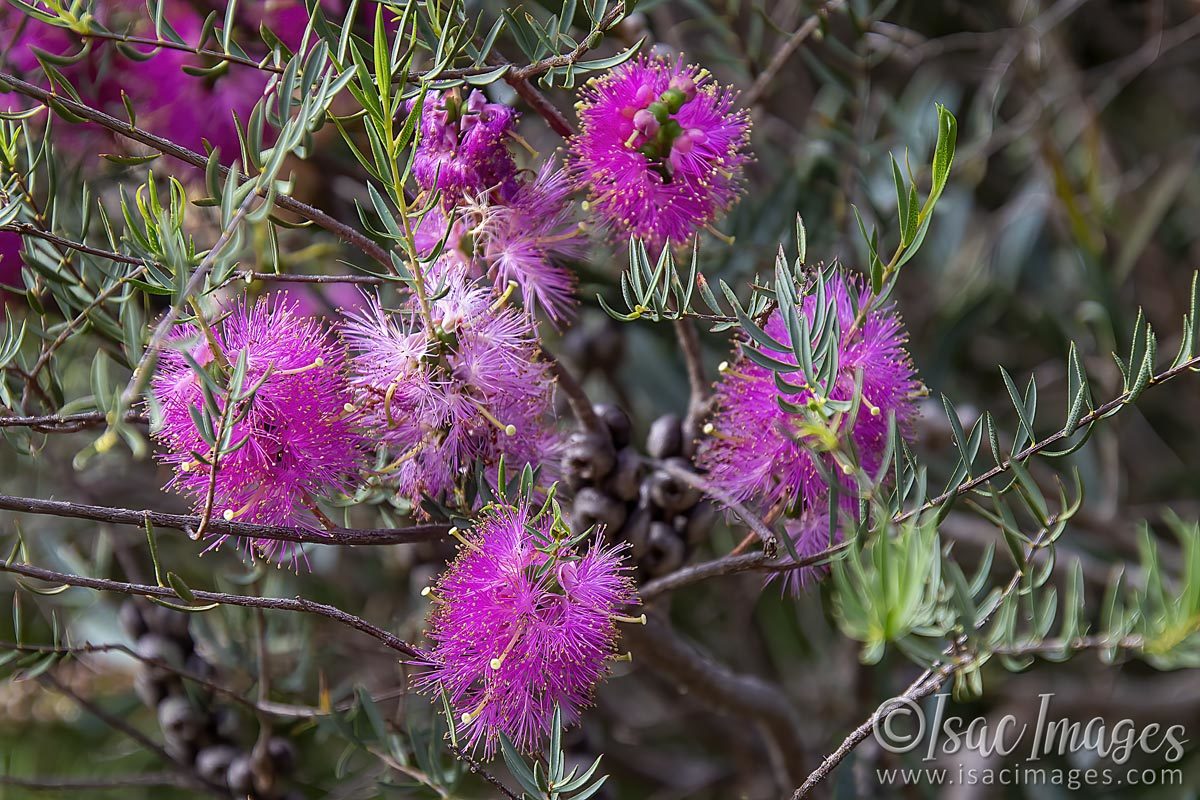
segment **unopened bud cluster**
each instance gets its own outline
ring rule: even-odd
[[[685,436],[682,421],[674,414],[663,415],[652,423],[644,446],[647,455],[662,462],[663,467],[651,467],[632,442],[632,424],[627,414],[615,404],[598,404],[593,409],[602,423],[600,432],[581,430],[571,434],[564,451],[561,474],[575,493],[571,519],[575,531],[602,524],[611,540],[629,544],[641,578],[652,577],[671,572],[684,564],[692,548],[706,537],[716,517],[716,509],[693,487],[671,474],[671,470],[695,471],[689,456],[692,444]]]
[[[142,701],[157,714],[166,752],[178,762],[192,768],[199,779],[229,792],[237,800],[305,800],[303,792],[283,789],[281,782],[294,771],[297,760],[295,748],[288,739],[270,736],[260,754],[253,751],[254,733],[243,728],[239,714],[228,705],[217,702],[210,689],[194,681],[185,686],[185,676],[211,681],[217,672],[198,650],[191,634],[189,614],[131,599],[120,608],[120,620],[125,633],[136,642],[134,648],[142,663],[135,680],[135,688]]]

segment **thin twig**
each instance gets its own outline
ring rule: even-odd
[[[767,560],[766,554],[760,551],[729,557],[724,557],[683,567],[673,572],[643,584],[638,591],[639,596],[643,602],[648,602],[659,596],[675,590],[713,577],[760,569]]]
[[[445,746],[447,750],[461,760],[467,763],[471,771],[480,775],[489,783],[504,795],[511,800],[521,800],[521,797],[514,793],[495,776],[488,771],[466,751],[448,742]]]
[[[75,414],[61,415],[57,414],[28,416],[0,416],[0,428],[28,427],[43,433],[70,433],[89,428],[105,425],[109,422],[104,412],[82,412]],[[130,411],[125,414],[125,422],[132,424],[149,424],[149,419],[141,412]]]
[[[710,394],[710,386],[705,377],[705,371],[699,337],[692,320],[682,317],[672,322],[684,357],[690,391],[688,409],[684,429],[692,433],[698,431],[699,422],[706,412],[708,398]]]
[[[803,42],[811,36],[832,11],[842,4],[845,0],[829,0],[802,24],[775,53],[767,66],[751,86],[742,96],[741,101],[747,107],[753,107],[758,101],[779,72]]]
[[[901,522],[915,515],[943,504],[954,497],[960,496],[1009,471],[1013,462],[1023,462],[1051,446],[1068,438],[1076,432],[1084,429],[1089,425],[1112,414],[1128,403],[1133,396],[1131,391],[1126,391],[1080,417],[1073,431],[1064,428],[1042,440],[1030,445],[989,470],[930,500],[922,506],[900,514],[894,518],[894,522]],[[1187,371],[1196,371],[1200,366],[1200,354],[1150,378],[1145,385],[1145,389],[1164,383]]]
[[[379,286],[393,281],[372,275],[292,274],[247,270],[233,274],[231,280],[286,282],[325,284],[339,284],[343,283]],[[0,230],[42,239],[63,248],[74,250],[118,263],[137,265],[145,264],[143,260],[69,239],[41,229],[28,223],[11,223],[0,226]],[[155,266],[164,267],[156,262]]]
[[[185,680],[228,698],[252,710],[262,710],[271,713],[270,709],[246,699],[238,692],[188,670],[174,665],[166,661],[141,655],[135,649],[120,643],[85,643],[81,645],[39,645],[7,641],[0,641],[0,651],[11,652],[52,654],[77,658],[82,655],[121,653],[141,663],[173,674]]]
[[[757,534],[762,543],[767,560],[774,558],[777,550],[778,540],[771,528],[761,519],[729,493],[706,480],[700,475],[665,462],[656,462],[657,467],[667,472],[673,477],[701,492],[711,498],[720,502],[733,512],[753,531]]]
[[[306,528],[236,522],[214,519],[209,524],[210,533],[232,537],[327,545],[385,545],[424,542],[448,534],[450,526],[441,524],[420,525],[396,529],[360,529],[338,528],[320,531]],[[148,522],[154,526],[193,534],[199,523],[198,516],[83,504],[54,500],[0,495],[0,510],[91,520],[105,523],[143,527]]]
[[[584,390],[573,374],[560,361],[547,351],[542,350],[541,357],[550,365],[556,376],[558,387],[563,390],[574,415],[579,423],[589,432],[596,433],[603,431],[602,424]]]
[[[827,756],[818,767],[793,794],[792,800],[800,800],[828,776],[831,771],[855,748],[872,733],[878,723],[900,705],[922,699],[934,693],[953,670],[953,666],[947,665],[936,671],[926,670],[901,695],[884,702],[861,724],[846,737],[836,750]]]
[[[702,564],[683,568],[647,584],[658,594],[708,578],[750,569],[764,570],[774,572],[788,572],[825,562],[836,556],[850,545],[846,539],[798,561],[776,562],[764,558],[755,564],[746,564],[744,555],[730,555]],[[1064,428],[1042,440],[1025,448],[995,467],[932,499],[922,506],[899,514],[892,519],[894,523],[902,522],[918,514],[943,504],[952,498],[967,493],[1006,472],[1014,461],[1022,462],[1070,436]],[[1079,430],[1113,413],[1129,401],[1129,393],[1125,392],[1082,416],[1075,430]],[[1200,365],[1200,356],[1196,356],[1151,378],[1146,388],[1161,384],[1189,370],[1196,370]]]
[[[209,159],[197,153],[74,100],[70,97],[45,90],[7,73],[0,72],[0,83],[9,87],[14,91],[48,106],[52,101],[73,114],[100,125],[128,139],[139,142],[164,154],[202,170],[206,168]],[[323,211],[286,195],[279,195],[274,199],[277,206],[311,221],[329,231],[381,264],[390,267],[391,261],[386,250],[356,229],[333,218]],[[217,170],[223,177],[229,174],[229,168],[221,164]]]
[[[199,590],[191,590],[195,600],[199,602],[314,614],[325,617],[362,632],[378,640],[391,649],[418,660],[424,660],[425,652],[392,634],[360,618],[328,604],[320,603],[302,597],[288,598],[257,597]],[[164,599],[187,605],[191,603],[169,588],[74,575],[23,564],[0,562],[0,572],[8,572],[48,582],[131,595]]]
[[[78,705],[113,729],[122,733],[168,764],[184,778],[192,787],[202,789],[217,797],[224,798],[229,797],[220,787],[203,779],[194,773],[191,768],[123,719],[102,709],[54,677],[49,671],[37,679],[43,684],[71,699]]]

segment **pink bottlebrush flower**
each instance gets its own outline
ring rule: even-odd
[[[842,539],[843,521],[835,522],[832,543],[830,536],[830,523],[827,498],[823,498],[817,504],[804,508],[798,515],[784,520],[784,532],[791,540],[793,549],[801,561],[818,555]],[[779,580],[782,590],[793,595],[798,595],[827,572],[827,564],[815,564],[767,574],[767,583]],[[844,518],[852,519],[857,505],[852,498],[843,496],[839,504]]]
[[[37,19],[6,3],[0,5],[0,65],[4,70],[27,82],[50,88],[34,49],[69,59],[73,62],[56,66],[70,81],[73,89],[85,104],[122,118],[124,113],[119,96],[112,92],[113,77],[102,61],[107,49],[98,46],[86,53],[83,40],[69,30]],[[87,155],[112,151],[116,136],[101,126],[90,123],[71,124],[55,117],[52,126],[52,142],[59,146],[58,158],[77,164]],[[38,103],[16,92],[0,89],[0,111],[22,111],[38,107]],[[105,6],[94,9],[98,17],[105,25],[111,24],[115,9]],[[44,1],[36,0],[31,5],[44,12],[52,11]],[[35,124],[49,119],[49,115],[37,115],[32,118]]]
[[[502,290],[511,280],[520,288],[525,308],[531,313],[540,305],[554,323],[561,323],[570,316],[575,300],[576,275],[561,265],[562,260],[577,258],[583,254],[586,243],[573,216],[570,198],[571,189],[566,174],[547,163],[533,181],[521,184],[506,202],[475,206],[478,221],[472,230],[476,246],[496,286]]]
[[[243,356],[246,364],[244,393],[257,386],[249,398],[230,407],[230,448],[217,459],[213,515],[242,522],[313,527],[313,498],[350,490],[352,476],[361,463],[361,440],[348,416],[351,394],[344,370],[343,351],[320,321],[297,314],[294,302],[264,297],[252,306],[237,304],[212,326],[212,336],[231,370]],[[159,458],[177,469],[169,487],[190,496],[198,511],[203,508],[211,478],[212,447],[198,428],[192,412],[205,410],[201,380],[178,348],[163,352],[153,384],[153,395],[161,409],[162,420],[154,436],[165,449]],[[190,325],[175,339],[203,369],[216,370],[218,360],[200,331]],[[252,543],[265,557],[296,561],[297,549],[285,543],[263,540]],[[227,404],[223,393],[217,395],[218,413],[224,414]],[[227,377],[218,377],[219,384],[227,385]]]
[[[248,22],[251,29],[257,31],[260,25],[267,27],[294,53],[299,50],[310,16],[304,0],[266,0],[247,8],[242,6],[250,18]],[[345,0],[322,0],[319,4],[328,19],[340,20],[345,11]],[[315,32],[308,41],[312,44],[317,38]]]
[[[23,263],[20,254],[22,246],[22,240],[20,234],[7,231],[0,231],[0,320],[6,316],[5,303],[8,296],[1,285],[5,285],[18,288],[22,285],[21,270]]]
[[[130,94],[132,103],[138,112],[140,124],[152,133],[200,153],[205,153],[204,142],[221,151],[221,162],[228,164],[241,157],[234,116],[245,126],[268,83],[269,75],[251,67],[233,64],[220,75],[206,77],[191,75],[183,71],[184,66],[205,66],[192,55],[177,50],[164,48],[158,50],[145,62],[125,62],[121,77],[113,81],[112,89],[119,105],[119,92],[123,89]],[[205,17],[187,0],[168,0],[165,16],[177,33],[187,42],[197,42],[202,32]],[[153,23],[143,9],[134,30],[146,36],[153,35]],[[274,133],[268,128],[263,137],[269,144]]]
[[[661,58],[644,56],[588,83],[579,105],[580,132],[570,140],[570,164],[576,183],[589,191],[588,206],[617,237],[638,236],[656,248],[668,241],[679,245],[728,209],[738,196],[741,167],[748,160],[749,116],[744,109],[734,109],[735,91],[711,83],[706,70]]]
[[[390,313],[371,297],[365,310],[351,315],[342,331],[354,354],[352,369],[356,400],[367,426],[388,446],[395,460],[386,474],[402,495],[417,504],[423,494],[438,497],[459,485],[477,461],[493,469],[503,456],[508,464],[541,463],[553,457],[557,438],[552,427],[553,383],[547,365],[538,358],[537,342],[528,317],[496,300],[488,288],[469,283],[460,271],[452,268],[445,277],[448,287],[444,296],[431,304],[433,331],[428,330],[414,303]]]
[[[503,196],[516,187],[516,166],[506,143],[515,126],[517,113],[503,104],[488,103],[482,91],[472,90],[464,102],[456,91],[443,93],[431,92],[424,99],[413,167],[416,182],[425,190],[441,189],[443,207],[450,208],[466,195],[497,190]]]
[[[832,458],[806,443],[797,425],[804,418],[781,409],[777,401],[783,396],[771,371],[742,356],[726,371],[716,390],[717,411],[711,422],[712,435],[701,444],[700,465],[707,470],[712,481],[742,501],[757,500],[769,509],[783,503],[799,512],[801,502],[810,507],[821,506],[828,489],[816,465],[820,458],[828,471],[838,472]],[[859,307],[871,297],[856,279],[838,276],[827,285],[829,309],[837,315],[841,339],[837,346],[838,372],[828,396],[843,401],[853,397],[856,371],[862,371],[862,404],[850,429],[838,431],[838,436],[852,444],[860,466],[869,472],[877,470],[886,445],[889,415],[894,413],[901,432],[907,428],[915,413],[914,399],[921,388],[905,346],[906,336],[900,319],[889,307],[873,308],[856,330],[850,292],[859,292]],[[777,309],[769,318],[764,330],[776,341],[790,346],[790,335]],[[812,324],[817,298],[811,294],[802,299],[801,311]],[[785,396],[794,404],[803,404],[813,396],[808,390]],[[770,357],[793,364],[797,363],[790,349],[785,353],[766,351]],[[853,493],[852,485],[844,493]]]
[[[459,554],[430,593],[435,605],[430,617],[428,635],[434,644],[430,657],[430,670],[415,679],[420,690],[435,696],[445,690],[456,715],[458,729],[470,748],[482,746],[488,758],[494,753],[502,733],[527,753],[534,750],[549,730],[555,706],[559,705],[564,723],[571,725],[590,702],[594,687],[606,673],[608,660],[614,654],[621,611],[638,600],[620,547],[602,547],[597,538],[582,553],[564,544],[569,533],[556,525],[551,512],[535,518],[524,504],[517,507],[496,507],[464,538]]]
[[[23,262],[20,253],[23,245],[21,235],[15,232],[7,231],[0,231],[0,283],[16,286],[20,284],[20,272]]]

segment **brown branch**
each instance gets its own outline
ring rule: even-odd
[[[344,283],[379,286],[392,282],[372,275],[353,275],[293,274],[248,271],[240,274],[241,278],[250,280],[320,284],[340,284]]]
[[[832,11],[842,4],[845,0],[830,0],[823,5],[794,32],[775,53],[767,66],[742,97],[742,103],[748,108],[756,104],[770,84],[801,44],[811,36]]]
[[[526,66],[510,70],[508,74],[519,80],[529,80],[540,76],[556,68],[574,65],[588,52],[598,46],[605,32],[625,15],[625,4],[622,0],[606,13],[593,32],[582,40],[570,53],[554,56],[534,62]],[[439,79],[447,77],[460,77],[452,71],[435,76]],[[490,71],[489,67],[479,71],[483,72]]]
[[[127,139],[139,142],[164,154],[202,170],[206,168],[209,159],[197,153],[74,100],[70,97],[46,90],[22,80],[8,73],[0,72],[0,83],[20,94],[48,106],[52,103],[84,119],[100,125]],[[280,195],[275,198],[276,205],[313,222],[382,264],[390,266],[391,262],[387,250],[354,228],[333,218],[323,211],[286,195]],[[219,164],[219,173],[223,176],[229,175],[229,168]]]
[[[79,37],[126,43],[126,44],[147,46],[157,49],[170,49],[253,68],[276,74],[283,74],[285,68],[266,62],[265,58],[259,61],[225,52],[168,40],[115,33],[107,31],[92,30],[86,32],[74,31]]]
[[[790,763],[802,758],[805,750],[800,736],[801,718],[789,699],[779,687],[757,677],[735,673],[728,667],[712,659],[695,645],[681,637],[661,613],[647,613],[647,625],[627,625],[622,633],[634,652],[635,663],[645,663],[655,670],[668,677],[710,705],[761,722],[776,740]]]
[[[1067,439],[1076,432],[1114,413],[1134,399],[1131,391],[1125,391],[1081,417],[1072,432],[1064,428],[1042,440],[1030,445],[989,470],[930,500],[922,506],[900,514],[894,518],[894,522],[901,522],[919,513],[941,505],[955,497],[960,496],[1005,473],[1010,469],[1013,462],[1022,462],[1050,447]],[[1151,377],[1147,382],[1144,389],[1164,383],[1187,371],[1196,371],[1200,366],[1200,355],[1196,355],[1180,364]]]
[[[97,778],[52,778],[0,775],[0,785],[14,787],[31,791],[93,791],[126,789],[133,787],[167,787],[181,789],[195,788],[193,783],[173,773],[147,773]]]
[[[445,746],[448,751],[467,764],[471,772],[481,775],[486,781],[511,800],[521,800],[521,797],[513,792],[494,775],[488,771],[466,751],[448,742]]]
[[[227,793],[218,786],[203,779],[194,773],[191,768],[123,719],[106,711],[80,695],[72,689],[55,678],[49,671],[39,677],[39,682],[68,697],[78,705],[113,729],[122,733],[171,766],[192,787],[202,789],[217,797],[228,798]]]
[[[0,230],[18,233],[24,236],[29,236],[39,238],[64,248],[108,259],[115,262],[142,266],[142,260],[111,251],[101,249],[68,239],[44,230],[28,223],[11,223],[0,226]]]
[[[70,433],[107,424],[107,416],[102,412],[82,412],[77,414],[61,415],[56,414],[32,416],[0,416],[0,428],[27,427],[43,433]],[[133,424],[148,424],[149,420],[143,413],[130,411],[125,416],[125,422]]]
[[[707,402],[710,392],[710,386],[706,378],[699,337],[693,322],[685,316],[675,320],[673,324],[684,358],[690,390],[688,409],[685,424],[685,430],[693,435],[697,432],[700,420],[706,413]]]
[[[792,800],[800,800],[827,777],[832,770],[859,744],[869,736],[879,722],[899,706],[908,702],[915,702],[934,693],[953,670],[952,666],[946,665],[936,671],[926,670],[899,696],[884,702],[861,724],[848,735],[834,752],[827,756],[820,765],[793,794]]]
[[[235,537],[327,545],[386,545],[422,542],[448,534],[450,525],[430,524],[397,529],[361,529],[339,528],[320,530],[295,527],[246,523],[214,519],[209,524],[209,533]],[[0,510],[90,520],[107,523],[142,527],[148,522],[154,526],[193,534],[199,524],[199,516],[81,504],[63,501],[0,495]]]
[[[388,632],[360,618],[328,604],[320,603],[301,597],[287,598],[257,597],[199,590],[192,590],[195,600],[199,602],[316,614],[360,631],[378,640],[391,649],[418,660],[424,660],[425,652]],[[27,564],[6,563],[0,562],[0,572],[8,572],[52,583],[145,597],[152,597],[189,605],[190,601],[186,600],[170,588],[81,576],[49,570]]]
[[[188,670],[174,665],[166,661],[145,656],[128,646],[120,643],[85,643],[81,645],[39,645],[7,641],[0,641],[0,651],[54,655],[76,657],[86,655],[110,653],[120,653],[148,666],[168,672],[213,692],[228,698],[252,710],[259,710],[271,713],[269,709],[243,697],[240,693]]]
[[[765,555],[769,560],[775,557],[778,543],[778,539],[767,523],[750,511],[731,494],[713,485],[700,475],[664,462],[655,462],[657,467],[667,472],[674,478],[701,492],[711,498],[720,502],[737,515],[759,538],[763,545]]]
[[[543,118],[552,130],[564,139],[572,137],[575,133],[573,125],[555,105],[526,78],[519,77],[510,71],[505,76],[505,80],[524,101]]]
[[[648,602],[662,595],[688,585],[714,577],[761,569],[767,560],[765,553],[759,552],[724,557],[683,567],[673,572],[643,584],[638,591],[640,597],[643,602]]]
[[[247,270],[231,276],[231,280],[289,282],[323,284],[336,284],[345,283],[369,285],[384,285],[390,281],[374,275],[335,275],[313,274],[290,274]],[[144,261],[118,252],[103,249],[72,240],[44,230],[27,223],[10,223],[0,226],[0,231],[7,231],[42,239],[58,246],[121,263],[133,265],[142,265]]]
[[[811,566],[830,560],[849,546],[849,541],[842,541],[798,561],[774,562],[764,557],[753,560],[748,556],[731,555],[681,569],[646,584],[642,591],[650,590],[654,596],[712,577],[753,569],[775,572],[786,572]],[[967,493],[1006,472],[1014,461],[1021,462],[1070,437],[1064,428],[1047,438],[1025,448],[999,465],[965,482],[955,489],[933,498],[921,507],[898,514],[892,522],[902,522],[917,514],[943,504],[952,498]],[[1082,416],[1075,429],[1079,430],[1114,413],[1129,401],[1130,394],[1126,392]],[[1196,356],[1151,378],[1146,388],[1163,383],[1185,372],[1200,367],[1200,356]],[[713,498],[725,502],[721,497]]]
[[[564,393],[575,417],[582,427],[592,433],[602,432],[602,424],[583,388],[573,374],[555,357],[547,351],[542,350],[541,356],[551,367],[557,379],[557,385]]]

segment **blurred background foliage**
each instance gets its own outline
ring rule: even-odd
[[[1077,341],[1100,400],[1120,393],[1120,377],[1108,354],[1122,349],[1139,305],[1173,350],[1191,273],[1200,257],[1200,12],[1195,0],[929,0],[815,3],[792,0],[644,0],[601,52],[646,38],[645,48],[687,55],[753,99],[755,163],[748,168],[746,196],[719,227],[737,246],[707,238],[700,249],[703,270],[736,286],[770,270],[779,243],[792,241],[797,211],[809,230],[809,255],[861,268],[867,256],[851,208],[893,236],[895,205],[888,152],[926,164],[935,138],[933,103],[948,105],[960,120],[956,166],[923,250],[907,267],[896,293],[917,368],[932,392],[954,397],[966,428],[983,409],[1014,425],[997,363],[1021,380],[1035,373],[1049,408],[1066,405],[1065,351]],[[793,601],[752,573],[680,590],[670,603],[678,628],[736,671],[767,677],[783,685],[803,714],[805,763],[767,764],[750,722],[676,686],[639,661],[617,665],[583,731],[568,734],[567,749],[585,763],[603,752],[610,798],[772,798],[779,769],[798,782],[852,726],[907,684],[910,670],[895,652],[870,670],[858,663],[858,645],[835,632],[820,585]],[[298,784],[313,798],[406,797],[411,791],[388,773],[367,708],[354,702],[357,686],[382,699],[371,708],[402,730],[427,730],[433,714],[425,698],[396,697],[407,678],[393,655],[323,622],[278,613],[265,617],[273,700],[308,707],[335,706],[337,720],[282,716],[275,726],[300,749]],[[1200,515],[1200,387],[1186,378],[1101,427],[1074,459],[1090,494],[1060,545],[1060,562],[1079,557],[1096,600],[1112,563],[1136,557],[1138,521],[1158,522],[1165,507],[1188,519]],[[427,608],[419,593],[450,550],[447,545],[312,550],[310,575],[248,567],[231,547],[194,559],[197,546],[182,537],[162,536],[162,562],[197,587],[325,600],[415,639]],[[581,270],[579,321],[549,346],[587,374],[588,393],[629,405],[642,434],[657,415],[686,409],[688,384],[668,326],[618,325],[596,307],[596,293],[616,301],[615,281],[627,254],[598,244]],[[1111,670],[1085,655],[1013,676],[989,666],[987,693],[959,713],[989,716],[1029,710],[1041,692],[1056,692],[1055,711],[1084,719],[1097,715],[1200,727],[1200,690],[1189,673],[1162,673],[1135,661]],[[153,756],[32,676],[0,686],[0,771],[92,778],[159,769]],[[6,493],[182,511],[160,488],[166,475],[150,462],[98,459],[79,473],[70,466],[81,440],[62,435],[37,441],[37,460],[3,456],[0,475]],[[53,518],[21,519],[44,564],[78,574],[116,563],[130,577],[145,577],[140,534]],[[92,641],[122,641],[116,599],[77,591],[43,599],[5,584],[0,637],[48,640],[60,612]],[[257,616],[243,609],[222,609],[194,616],[191,634],[228,685],[248,689],[255,684]],[[353,160],[329,129],[312,161],[296,164],[297,194],[350,221],[362,186]],[[134,695],[132,662],[114,654],[55,674],[106,710],[143,731],[156,724]],[[836,796],[886,796],[868,772],[890,758],[868,740],[825,787]],[[919,423],[915,450],[948,472],[954,466],[950,432],[939,405],[931,400]],[[942,531],[959,554],[979,551],[995,534],[978,519],[954,511]],[[283,244],[297,271],[328,262],[329,243],[297,230]],[[1182,764],[1188,787],[1082,791],[1086,796],[1176,796],[1200,784],[1200,764],[1192,754]],[[536,115],[526,112],[521,133],[543,154],[562,145]],[[134,798],[194,796],[182,788],[128,787],[106,794]],[[91,353],[80,347],[66,381],[86,394]],[[704,335],[705,357],[711,368],[730,353],[725,336]],[[740,535],[721,527],[701,555],[729,552]],[[1055,797],[1068,791],[1054,787],[1006,788],[1004,796]],[[789,55],[788,42],[816,11],[828,14]],[[959,787],[954,798],[1002,796],[992,787]],[[46,797],[48,793],[0,785],[0,798]],[[468,7],[488,20],[508,4],[482,2]],[[468,778],[461,796],[489,796],[486,784]],[[556,88],[550,99],[569,113],[572,95]],[[495,85],[496,99],[519,103],[505,85]],[[362,740],[345,745],[346,725]],[[50,796],[91,796],[76,788]]]

